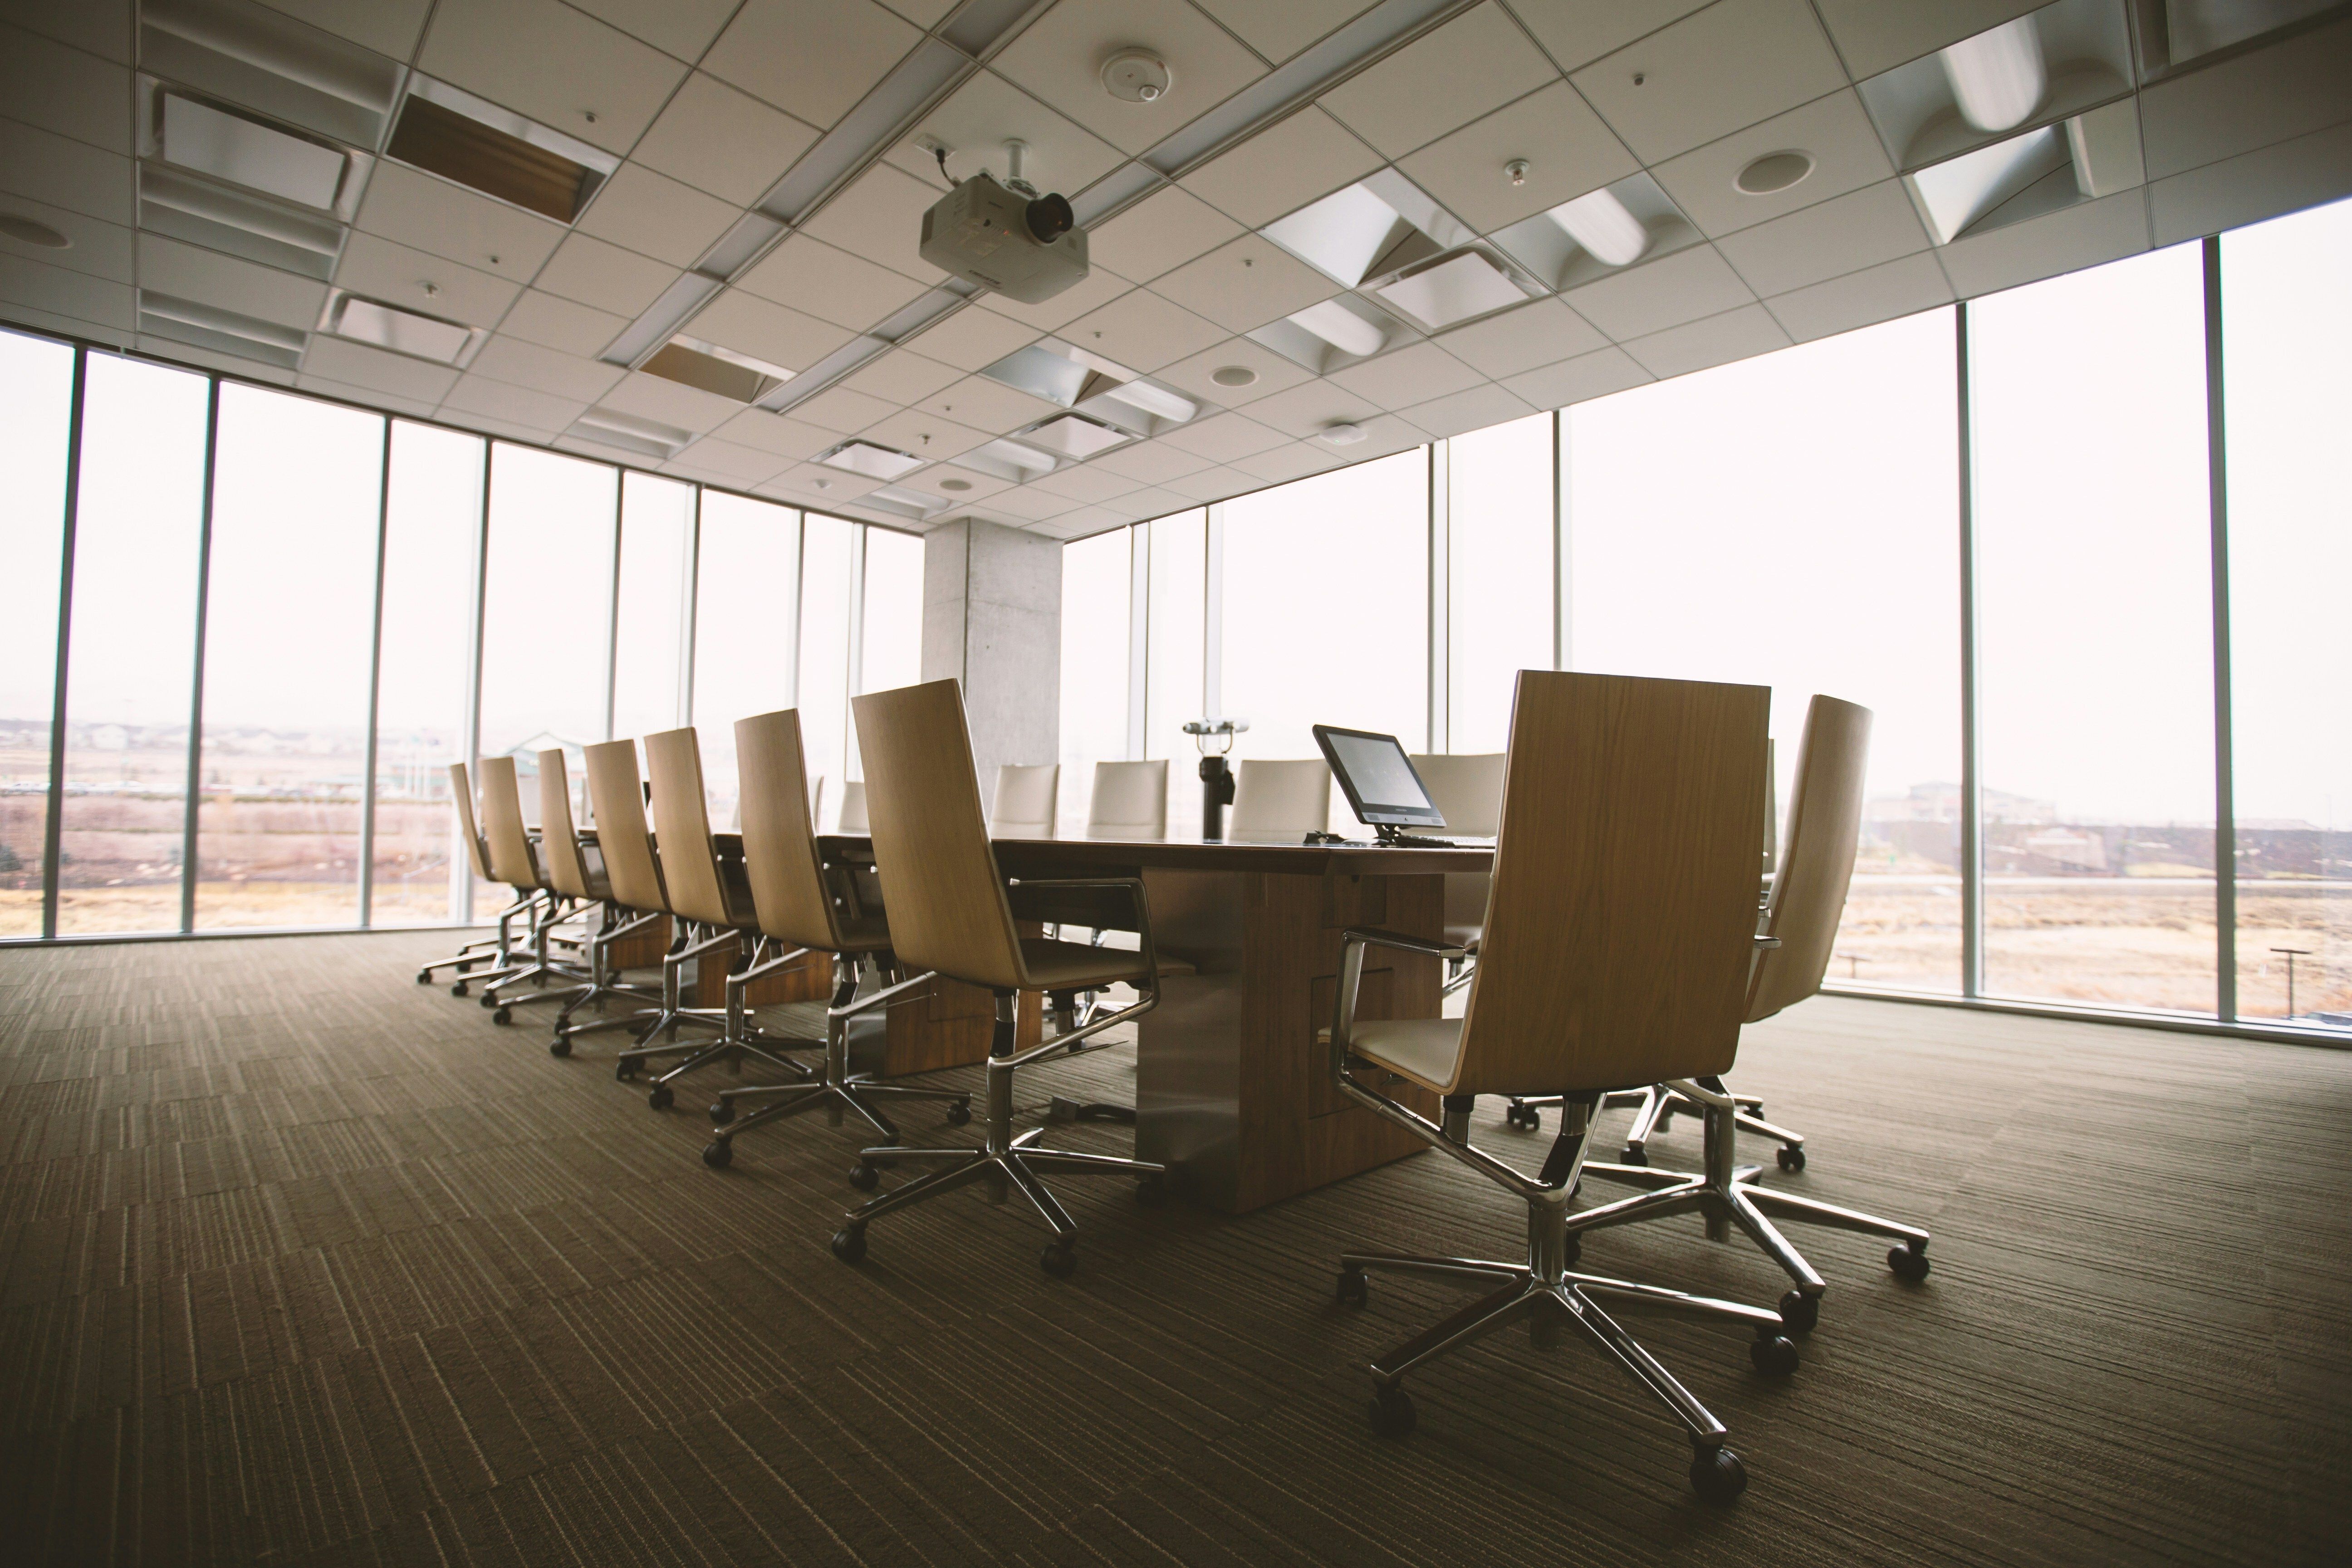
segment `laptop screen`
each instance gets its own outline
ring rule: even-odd
[[[1394,736],[1316,725],[1313,731],[1358,818],[1365,823],[1443,827],[1444,818],[1426,792],[1407,754]]]

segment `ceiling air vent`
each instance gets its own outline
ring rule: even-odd
[[[741,404],[755,403],[793,377],[793,372],[705,341],[681,336],[674,338],[638,368],[644,372]]]
[[[619,163],[607,153],[428,78],[417,78],[402,109],[386,152],[390,157],[568,225]]]
[[[478,329],[354,295],[336,295],[328,308],[326,330],[337,335],[410,356],[453,365],[462,363],[482,334]]]
[[[824,465],[886,481],[898,479],[924,466],[924,460],[906,453],[860,440],[850,440],[818,457],[815,460]]]
[[[304,331],[212,305],[142,289],[139,295],[139,331],[143,333],[290,369],[298,368],[305,347]]]
[[[1020,441],[1056,456],[1080,462],[1133,439],[1128,433],[1076,415],[1059,415],[1021,433]]]

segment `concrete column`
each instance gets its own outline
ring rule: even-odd
[[[982,797],[992,805],[997,768],[1003,764],[1031,764],[1058,761],[1059,670],[1062,551],[1061,542],[1026,531],[973,519],[942,524],[926,534],[921,669],[925,681],[953,677],[962,683]]]

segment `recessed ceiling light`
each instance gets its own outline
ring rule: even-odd
[[[458,363],[476,335],[473,328],[355,296],[344,296],[337,304],[330,329],[340,336],[449,365]]]
[[[1372,288],[1371,292],[1432,331],[1450,326],[1523,300],[1528,296],[1489,254],[1476,248],[1465,248]]]
[[[971,480],[950,478],[940,480],[939,488],[942,490],[961,493],[974,489]]]
[[[1735,186],[1745,195],[1761,195],[1776,193],[1791,187],[1808,176],[1814,165],[1811,154],[1797,151],[1781,151],[1761,156],[1746,164],[1736,176]]]
[[[0,214],[0,235],[23,243],[46,248],[58,249],[70,248],[72,242],[69,237],[54,228],[31,218],[14,214]]]
[[[1074,415],[1060,415],[1023,434],[1022,440],[1046,452],[1075,460],[1082,461],[1132,438],[1128,433]]]
[[[1648,230],[1611,191],[1603,187],[1550,210],[1547,215],[1557,226],[1596,259],[1611,267],[1622,267],[1639,258],[1649,245]]]
[[[1254,384],[1260,379],[1258,372],[1249,367],[1239,365],[1226,365],[1213,371],[1212,379],[1215,384],[1230,388],[1246,387]]]
[[[923,460],[905,453],[860,440],[851,440],[819,457],[815,461],[830,467],[885,480],[895,479],[923,466]]]
[[[167,91],[162,98],[161,153],[169,163],[318,209],[333,209],[349,159],[342,151]]]

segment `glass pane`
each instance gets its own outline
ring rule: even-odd
[[[1995,295],[1969,306],[1979,579],[1987,990],[2001,994],[2210,1013],[2215,1005],[2210,584],[2200,246],[2191,244]]]
[[[1554,660],[1552,419],[1548,413],[1454,438],[1449,443],[1450,517],[1448,752],[1469,753],[1498,752],[1507,746],[1515,676],[1520,668],[1551,669]]]
[[[179,929],[196,583],[201,532],[207,384],[204,377],[92,352],[88,359],[70,635],[58,930],[63,933]]]
[[[623,478],[621,555],[618,583],[613,733],[616,736],[637,736],[677,727],[685,721],[685,679],[695,486],[630,471]]]
[[[40,934],[66,467],[70,420],[73,350],[62,343],[0,331],[0,576],[16,584],[6,616],[0,616],[0,937]]]
[[[924,552],[921,538],[868,525],[865,530],[865,574],[860,629],[858,690],[866,693],[913,685],[920,681]],[[845,725],[846,774],[862,778],[854,723]],[[827,792],[837,815],[839,790]]]
[[[1772,686],[1777,798],[1784,823],[1807,708],[1815,692],[1862,703],[1874,712],[1859,855],[1830,975],[1871,985],[1944,992],[1958,990],[1960,936],[1956,779],[1959,776],[1957,405],[1952,315],[1942,310],[1574,405],[1567,414],[1571,668]]]
[[[352,925],[356,921],[384,422],[379,416],[226,382],[221,387],[209,572],[198,822],[196,923],[200,929]]]
[[[1297,759],[1320,756],[1310,727],[1322,723],[1396,734],[1410,752],[1426,750],[1428,721],[1428,449],[1418,448],[1253,494],[1224,504],[1222,689],[1224,712],[1250,721],[1234,751],[1241,758]],[[1340,793],[1332,792],[1332,812],[1343,829],[1356,826]]]
[[[812,781],[824,777],[823,811],[828,816],[835,816],[847,763],[849,633],[853,531],[857,525],[812,512],[804,522],[802,563],[798,692],[807,769]]]
[[[467,857],[456,839],[446,767],[467,757],[468,687],[479,569],[484,440],[436,427],[396,420],[393,425],[383,595],[383,649],[378,701],[377,809],[371,922],[374,926],[440,925],[465,917],[460,893]]]
[[[715,824],[733,823],[738,788],[733,734],[737,720],[793,707],[802,514],[796,510],[706,489],[703,494],[698,567],[692,708]]]
[[[2352,623],[2338,601],[2352,574],[2352,493],[2345,489],[2342,447],[2352,423],[2352,387],[2342,368],[2352,360],[2352,292],[2345,285],[2352,257],[2352,201],[2234,232],[2221,240],[2228,457],[2234,801],[2239,871],[2238,1013],[2352,1026],[2352,726],[2344,722],[2346,673],[2352,670]]]
[[[1206,511],[1199,510],[1156,520],[1147,526],[1149,562],[1146,758],[1170,758],[1168,826],[1172,837],[1197,836],[1202,813],[1196,745],[1181,729],[1184,722],[1202,717]]]
[[[1059,714],[1061,774],[1057,830],[1062,837],[1083,837],[1087,820],[1095,763],[1127,758],[1134,529],[1122,528],[1066,545],[1063,552]]]

